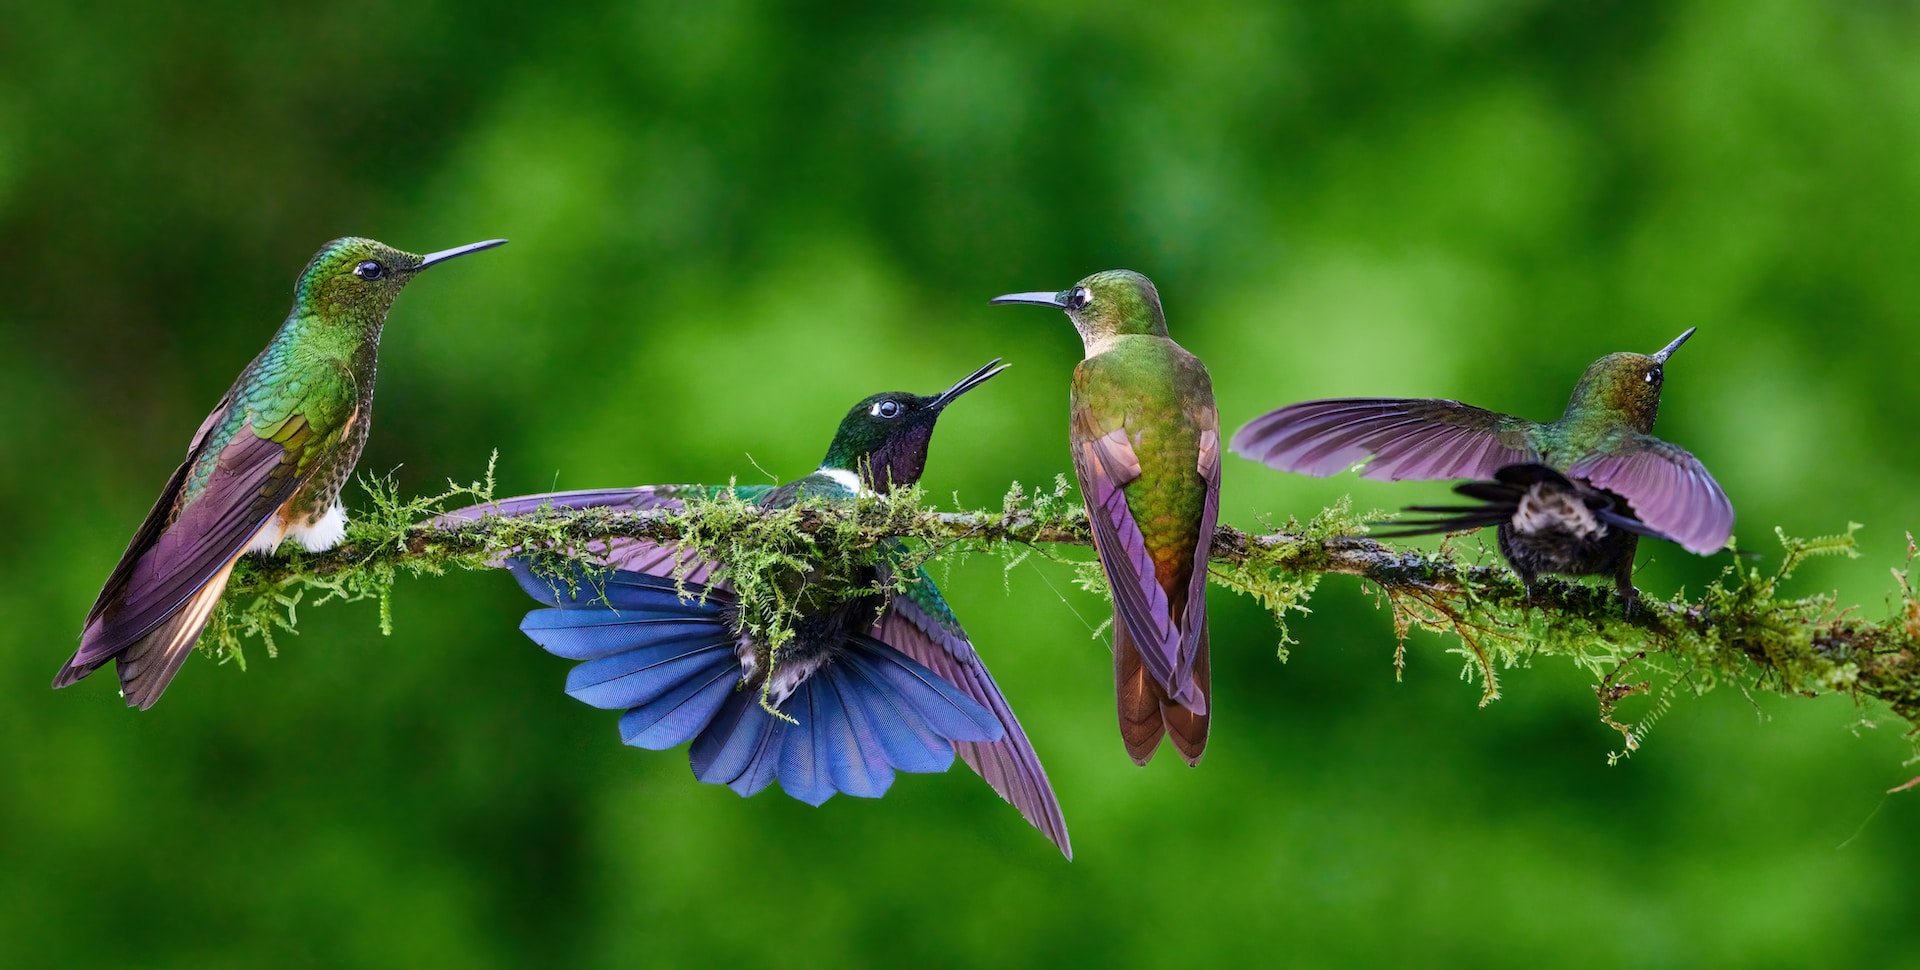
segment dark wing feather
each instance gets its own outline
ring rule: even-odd
[[[1202,758],[1210,728],[1211,710],[1211,693],[1208,625],[1203,614],[1200,622],[1196,652],[1197,662],[1191,673],[1192,681],[1201,695],[1209,699],[1208,711],[1198,712],[1171,700],[1163,704],[1161,711],[1167,734],[1188,766],[1197,766]]]
[[[1430,480],[1460,478],[1489,478],[1501,466],[1539,460],[1530,438],[1533,422],[1443,399],[1331,399],[1303,402],[1268,413],[1244,425],[1232,438],[1231,451],[1275,468],[1317,477],[1329,476],[1372,458],[1360,473],[1364,477],[1386,480]]]
[[[1377,538],[1399,538],[1433,534],[1470,531],[1511,522],[1518,511],[1519,505],[1531,486],[1544,483],[1569,492],[1584,491],[1588,506],[1597,512],[1613,503],[1614,499],[1591,489],[1583,489],[1550,467],[1539,464],[1516,464],[1497,469],[1493,481],[1468,481],[1455,485],[1452,490],[1464,497],[1478,500],[1481,505],[1418,505],[1406,507],[1405,512],[1422,513],[1426,518],[1400,518],[1388,523],[1389,529],[1370,533]]]
[[[1166,700],[1163,688],[1150,676],[1141,664],[1140,655],[1126,626],[1120,623],[1113,630],[1113,652],[1118,721],[1124,747],[1136,765],[1143,766],[1149,763],[1166,732],[1162,713]]]
[[[1073,460],[1096,541],[1096,551],[1105,570],[1118,621],[1126,626],[1140,649],[1142,664],[1161,684],[1175,685],[1182,650],[1165,590],[1159,584],[1155,564],[1125,498],[1124,486],[1140,478],[1141,468],[1123,427],[1103,432],[1087,409],[1077,409],[1074,415]]]
[[[1164,689],[1143,668],[1138,650],[1123,624],[1114,629],[1114,670],[1119,727],[1125,748],[1136,765],[1148,765],[1163,737],[1171,737],[1182,758],[1190,767],[1199,765],[1209,733],[1211,712],[1197,712],[1169,697]],[[1191,681],[1201,695],[1210,698],[1210,667],[1207,626],[1203,615],[1198,633],[1197,661],[1191,673]]]
[[[152,631],[116,655],[116,673],[120,681],[122,695],[129,706],[144,710],[156,703],[190,653],[211,613],[221,598],[232,567],[231,561],[179,609]]]
[[[189,472],[200,454],[207,435],[218,422],[226,416],[229,397],[223,397],[217,406],[204,420],[191,440],[186,457],[175,470],[147,516],[129,543],[87,615],[86,624],[90,626],[110,604],[116,601],[124,590],[135,565],[171,520]]]
[[[1698,459],[1677,446],[1645,434],[1628,431],[1611,438],[1598,453],[1575,463],[1566,474],[1626,498],[1638,520],[1695,554],[1709,555],[1723,548],[1731,535],[1736,515],[1728,497]]]
[[[1070,860],[1072,851],[1063,814],[1042,765],[1012,709],[924,570],[916,570],[915,580],[895,598],[875,626],[874,637],[904,653],[989,710],[1005,731],[1001,741],[953,743],[958,755],[997,792],[1058,847]]]
[[[160,627],[241,555],[250,541],[306,479],[293,466],[309,432],[302,417],[296,416],[277,435],[288,444],[258,437],[249,425],[242,428],[222,450],[206,487],[155,534],[150,544],[136,553],[130,549],[116,597],[95,611],[82,633],[82,645],[59,676],[63,679],[93,668]]]
[[[1212,542],[1218,519],[1221,469],[1217,413],[1209,402],[1204,415],[1208,425],[1201,432],[1197,468],[1207,490],[1197,536],[1186,598],[1182,628],[1180,683],[1192,682],[1195,668],[1206,664],[1206,590],[1209,574]],[[1196,713],[1203,718],[1210,709],[1209,689],[1201,685],[1199,692],[1206,702]]]
[[[159,538],[173,515],[192,463],[191,454],[175,471],[140,527],[136,532],[97,597],[86,618],[83,629],[91,628],[102,615],[123,596],[136,567],[144,554]]]

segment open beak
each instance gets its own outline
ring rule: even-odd
[[[941,393],[932,404],[932,409],[937,412],[949,404],[957,397],[990,379],[1011,366],[1002,363],[1002,359],[996,358]]]
[[[1697,326],[1682,333],[1664,348],[1651,356],[1657,362],[1664,363],[1672,353],[1688,340],[1696,332]]]
[[[418,271],[460,256],[506,244],[507,239],[494,239],[461,246],[428,254],[424,256],[415,271]]]
[[[1066,304],[1059,293],[1053,292],[1034,291],[1002,295],[991,299],[989,304],[1027,304],[1048,306],[1065,310]]]

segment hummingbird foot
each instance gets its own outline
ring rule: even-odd
[[[1535,570],[1521,568],[1515,568],[1516,576],[1520,579],[1523,591],[1523,600],[1530,611],[1533,605],[1534,591],[1539,575]]]

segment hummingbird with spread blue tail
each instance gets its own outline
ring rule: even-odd
[[[1454,491],[1480,504],[1409,507],[1431,517],[1401,522],[1387,537],[1465,531],[1495,525],[1502,554],[1529,588],[1544,573],[1611,576],[1629,609],[1638,601],[1631,574],[1640,537],[1669,540],[1703,556],[1725,547],[1736,519],[1730,499],[1700,461],[1684,449],[1652,436],[1669,357],[1696,332],[1691,328],[1655,354],[1615,353],[1597,360],[1582,374],[1560,419],[1540,423],[1443,399],[1330,399],[1294,404],[1254,419],[1234,434],[1231,451],[1281,470],[1323,478],[1365,461],[1361,476],[1383,480],[1478,479],[1457,485]]]
[[[1166,736],[1189,765],[1199,764],[1210,726],[1210,667],[1205,596],[1212,539],[1218,516],[1220,477],[1219,423],[1209,375],[1204,365],[1170,338],[1157,288],[1143,274],[1116,269],[1094,274],[1063,291],[1013,293],[992,299],[994,304],[1032,304],[1064,310],[1082,339],[1085,357],[1075,368],[1070,397],[1070,445],[1075,469],[1114,604],[1113,655],[1119,725],[1124,745],[1135,764],[1146,765]]]
[[[146,710],[158,700],[196,643],[239,557],[249,552],[270,554],[289,539],[312,551],[330,548],[344,537],[346,517],[338,497],[369,435],[379,336],[395,296],[420,272],[453,258],[505,243],[492,240],[419,256],[361,237],[329,241],[298,276],[292,309],[266,348],[247,366],[191,439],[189,450],[111,574],[86,619],[79,648],[53,679],[55,689],[71,685],[114,660],[127,705]]]
[[[614,568],[608,575],[574,566],[561,577],[543,575],[527,557],[505,563],[526,592],[544,606],[526,615],[521,629],[546,650],[579,663],[568,676],[567,693],[594,707],[622,711],[619,726],[624,743],[657,751],[689,742],[694,777],[753,796],[777,779],[787,795],[817,806],[838,793],[871,798],[886,793],[898,772],[945,772],[957,755],[1071,859],[1071,847],[1062,813],[1040,761],[1008,702],[934,583],[898,543],[850,582],[822,583],[813,575],[785,577],[782,584],[801,609],[790,638],[774,651],[743,628],[736,597],[716,562],[670,544],[620,539],[587,549],[583,557]],[[936,395],[885,392],[862,399],[842,420],[818,469],[779,486],[648,486],[528,495],[452,512],[435,520],[441,527],[490,515],[527,515],[546,509],[678,509],[689,498],[712,498],[728,492],[766,508],[849,504],[859,496],[913,486],[922,475],[934,427],[946,406],[1005,369],[997,359]]]

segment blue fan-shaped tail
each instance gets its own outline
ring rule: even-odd
[[[840,791],[858,797],[879,797],[891,785],[895,772],[940,772],[953,764],[955,742],[999,740],[1004,729],[989,711],[904,654],[866,636],[850,636],[818,670],[799,684],[777,709],[792,722],[768,714],[752,689],[728,697],[718,715],[694,743],[690,756],[696,777],[705,782],[729,785],[745,796],[757,793],[777,778],[788,795],[817,806]]]
[[[568,674],[567,692],[596,708],[626,710],[619,723],[624,742],[649,749],[671,748],[695,737],[713,718],[741,678],[727,607],[732,600],[718,591],[689,586],[690,599],[683,599],[674,581],[623,570],[597,577],[581,571],[551,579],[535,574],[524,559],[507,564],[525,591],[550,607],[529,612],[520,627],[531,639],[558,656],[583,661]]]
[[[858,797],[879,797],[891,786],[895,772],[940,772],[953,764],[956,742],[988,742],[1001,740],[1005,729],[991,712],[928,668],[890,646],[865,635],[850,635],[777,707],[788,721],[764,709],[758,683],[742,685],[728,590],[622,570],[596,575],[578,570],[553,578],[537,575],[525,559],[507,565],[526,592],[547,607],[529,612],[520,627],[531,639],[558,656],[581,661],[568,675],[567,693],[595,707],[624,711],[619,725],[626,744],[660,750],[693,740],[690,757],[695,776],[702,782],[727,785],[744,796],[756,794],[777,779],[791,796],[817,806],[840,791]]]

